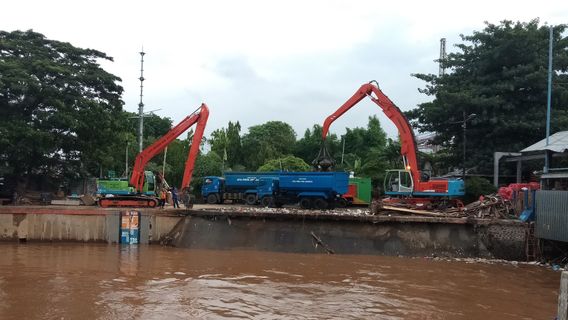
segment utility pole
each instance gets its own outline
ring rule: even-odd
[[[443,67],[443,63],[447,57],[446,52],[446,38],[441,38],[440,41],[440,46],[439,65],[439,75],[440,77],[444,75],[445,75],[445,67]]]
[[[165,177],[165,167],[166,163],[167,151],[168,150],[167,145],[164,150],[163,164],[162,169],[162,177],[166,178]]]
[[[128,164],[128,153],[129,145],[129,141],[126,142],[125,159],[125,177],[127,178],[129,177],[128,172],[129,167]]]
[[[467,119],[465,110],[463,110],[463,119],[462,123],[463,133],[463,153],[462,166],[463,164],[462,173],[462,179],[465,183],[466,171],[466,139],[467,135],[466,134],[467,126],[467,122],[472,119],[477,115],[473,113],[467,116]]]
[[[546,146],[550,145],[549,144],[550,128],[551,103],[551,95],[552,87],[551,89],[552,77],[552,65],[553,43],[553,28],[554,27],[550,26],[549,39],[549,48],[548,79],[547,102],[546,127]],[[548,173],[549,169],[549,151],[545,149],[545,162],[544,173]]]
[[[344,158],[345,144],[345,137],[347,136],[343,135],[342,138],[343,141],[342,146],[343,144],[342,148],[341,163],[342,166],[344,162]]]
[[[144,57],[145,53],[142,48],[140,52],[141,58],[140,80],[140,101],[138,107],[139,105],[139,128],[138,132],[139,148],[139,152],[141,153],[143,149],[143,131],[144,113],[143,92],[143,82],[145,79],[143,76],[143,69]]]

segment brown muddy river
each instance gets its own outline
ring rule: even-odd
[[[272,253],[249,251],[201,251],[154,246],[122,247],[114,245],[50,244],[0,244],[0,319],[257,319],[553,319],[556,312],[560,273],[536,266],[500,264],[481,264],[392,257]]]

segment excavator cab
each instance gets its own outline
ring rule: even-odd
[[[414,184],[410,170],[387,170],[384,183],[385,194],[390,195],[411,195],[414,189]]]

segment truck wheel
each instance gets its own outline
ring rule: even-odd
[[[207,197],[207,203],[210,204],[216,204],[218,201],[217,195],[215,194],[209,194]]]
[[[257,202],[257,198],[255,194],[247,194],[245,197],[245,201],[247,205],[255,205]]]
[[[324,210],[328,208],[328,202],[324,199],[320,198],[316,198],[318,199],[315,199],[314,204],[315,208],[320,210]]]
[[[312,207],[312,202],[310,198],[302,198],[300,201],[300,207],[303,209],[311,209]]]
[[[344,208],[348,206],[349,202],[344,198],[339,198],[339,200],[337,202],[337,206],[341,208]]]
[[[261,199],[261,205],[264,207],[269,207],[272,203],[272,197],[266,196]]]

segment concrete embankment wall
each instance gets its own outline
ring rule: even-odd
[[[341,254],[355,254],[495,258],[513,260],[525,260],[525,224],[519,221],[505,220],[472,220],[464,218],[443,218],[381,215],[375,216],[355,216],[311,212],[307,214],[289,214],[269,212],[218,212],[202,210],[174,211],[148,209],[141,211],[140,230],[140,243],[165,243],[179,247],[205,249],[243,249],[306,253],[331,252]],[[0,241],[71,241],[115,243],[119,241],[120,210],[95,208],[3,207],[0,211]]]
[[[96,208],[73,208],[25,207],[5,207],[0,209],[0,241],[71,241],[94,242],[104,242],[115,243],[119,241],[120,229],[120,210],[115,209],[111,210]],[[180,219],[180,216],[157,214],[151,211],[141,212],[140,231],[140,243],[152,243],[157,242],[166,234],[170,232]]]
[[[197,214],[185,217],[170,234],[169,241],[172,246],[203,249],[247,249],[302,253],[329,252],[344,254],[396,255],[411,256],[470,257],[477,257],[516,260],[525,260],[525,225],[518,221],[496,221],[447,218],[369,216],[363,217],[307,216],[265,215],[245,216],[225,213],[213,214]]]

